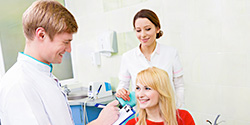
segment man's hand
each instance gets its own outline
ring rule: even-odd
[[[120,103],[116,100],[115,100],[111,102],[102,110],[97,119],[90,123],[89,125],[112,125],[119,117],[119,108],[116,106]]]

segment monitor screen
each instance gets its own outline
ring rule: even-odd
[[[22,46],[22,44],[24,48],[25,41],[19,41],[17,42],[6,39],[2,40],[4,39],[0,36],[0,75],[1,77],[13,66],[16,61],[18,53],[18,52],[22,52],[24,50],[20,50],[16,47]],[[71,54],[66,52],[63,56],[62,63],[60,64],[53,64],[53,68],[52,72],[60,81],[62,85],[70,84],[74,82],[75,82],[73,67],[72,57]],[[14,45],[16,46],[13,46]]]
[[[63,56],[62,63],[60,64],[53,64],[53,71],[52,71],[55,76],[60,80],[62,86],[63,85],[70,84],[75,82],[74,70],[73,66],[73,62],[71,53],[66,52]]]

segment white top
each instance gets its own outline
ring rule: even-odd
[[[148,61],[140,50],[139,46],[123,54],[121,64],[119,75],[119,79],[120,81],[118,86],[117,89],[118,90],[122,88],[129,90],[130,82],[131,80],[132,84],[132,91],[134,91],[136,86],[135,81],[136,83],[136,77],[139,72],[143,70],[153,66],[164,70],[167,71],[168,74],[170,78],[171,83],[176,93],[180,92],[179,95],[184,96],[184,84],[182,79],[182,82],[173,83],[174,79],[183,75],[183,69],[179,59],[178,53],[176,49],[175,48],[163,45],[157,42],[156,47],[154,51],[151,55],[151,61]],[[182,99],[181,102],[184,102],[184,97],[179,97]]]
[[[71,115],[71,111],[67,102],[67,99],[64,93],[62,92],[57,79],[51,74],[52,66],[41,62],[23,53],[19,53],[17,61],[2,78],[0,84],[0,118],[3,125],[74,125]]]

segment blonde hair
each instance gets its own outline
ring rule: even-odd
[[[136,82],[149,87],[159,92],[159,102],[160,114],[164,120],[165,123],[168,123],[168,125],[177,125],[176,112],[175,97],[173,89],[167,72],[161,69],[155,67],[151,67],[151,68],[146,69],[138,73],[136,80]],[[140,109],[139,103],[137,103],[137,111],[136,115],[138,118],[138,120],[137,125],[146,125],[147,114],[146,113],[145,109]]]
[[[46,33],[48,34],[51,40],[53,40],[54,36],[57,34],[65,32],[70,33],[76,33],[78,28],[78,26],[74,17],[65,7],[58,2],[53,0],[38,0],[33,3],[23,14],[22,21],[23,25],[23,29],[25,37],[30,40],[33,40],[37,28],[40,27],[44,28]]]

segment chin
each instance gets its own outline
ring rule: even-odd
[[[146,109],[146,107],[140,107],[140,109]]]
[[[143,45],[141,46],[147,46],[147,47],[151,45],[151,44],[147,42],[143,43],[144,42],[140,43]]]
[[[57,64],[61,64],[63,62],[61,61],[59,62],[55,63]]]
[[[146,109],[148,107],[146,106],[140,105],[140,109]]]
[[[53,62],[53,64],[59,64],[63,62],[61,61],[57,61]]]

